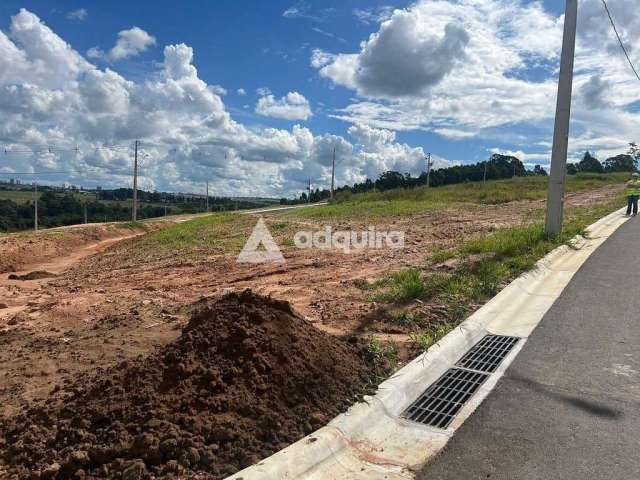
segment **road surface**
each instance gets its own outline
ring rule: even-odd
[[[504,480],[640,480],[640,219],[633,219],[626,223],[591,256],[546,315],[494,391],[458,431],[443,452],[417,476],[419,480],[470,480],[481,479]]]

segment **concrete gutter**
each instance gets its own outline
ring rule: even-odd
[[[326,426],[259,463],[231,476],[227,480],[301,479],[326,480],[334,479],[351,480],[398,480],[414,478],[414,474],[441,450],[459,427],[475,410],[491,391],[523,346],[529,336],[587,258],[626,220],[622,209],[603,218],[589,227],[587,238],[575,237],[572,247],[560,246],[538,262],[535,269],[519,277],[440,341],[380,385],[375,397],[365,397],[365,402],[354,405],[345,413],[337,417]],[[489,333],[523,338],[503,362],[499,369],[493,373],[460,412],[446,431],[410,422],[399,417],[408,406],[483,337]]]

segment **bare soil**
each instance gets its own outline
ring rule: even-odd
[[[92,232],[69,242],[20,236],[2,237],[0,252],[0,265],[5,271],[25,275],[38,270],[54,273],[58,277],[35,280],[10,280],[0,274],[0,420],[7,422],[48,398],[56,400],[65,386],[87,384],[106,372],[114,379],[119,371],[108,369],[123,362],[139,365],[137,356],[145,357],[177,341],[197,308],[232,290],[240,292],[248,288],[259,294],[289,301],[302,316],[318,329],[340,339],[375,337],[400,344],[400,360],[407,359],[413,354],[406,329],[387,320],[385,306],[371,302],[356,284],[357,280],[375,280],[390,272],[407,266],[424,267],[434,249],[451,247],[467,237],[489,233],[499,228],[526,223],[537,217],[545,202],[525,201],[490,206],[474,206],[467,210],[450,210],[387,218],[375,223],[378,228],[406,231],[405,249],[399,250],[365,250],[358,253],[344,254],[331,250],[300,250],[290,247],[282,248],[287,263],[280,265],[248,265],[235,263],[236,252],[218,251],[214,254],[187,259],[171,254],[140,254],[140,238],[121,238],[138,232],[115,233],[107,239]],[[621,187],[610,186],[569,195],[565,203],[571,208],[580,208],[612,199],[620,193]],[[443,321],[442,305],[426,304],[415,305],[424,317],[435,323]],[[368,227],[366,220],[341,221],[334,229]],[[246,450],[258,457],[281,445],[267,442],[264,450]],[[305,220],[292,227],[321,228],[323,223]],[[265,219],[271,227],[283,221],[275,212]],[[243,461],[226,459],[233,468],[242,467]],[[286,437],[281,443],[303,433],[304,429]],[[39,457],[44,462],[55,457],[45,456]]]
[[[96,225],[65,227],[43,230],[36,232],[27,232],[0,236],[0,273],[13,272],[22,270],[29,265],[44,263],[50,260],[72,256],[85,247],[106,240],[119,240],[134,233],[133,229],[124,228],[115,224],[96,224]]]
[[[35,471],[42,478],[132,478],[143,479],[190,475],[203,471],[210,478],[222,478],[256,462],[308,434],[347,407],[371,386],[372,375],[357,346],[321,332],[293,311],[289,303],[262,297],[247,291],[238,294],[228,294],[216,301],[199,305],[178,339],[156,352],[98,371],[90,378],[80,377],[56,390],[46,403],[35,406],[6,422],[0,422],[0,431],[5,441],[3,456],[10,474],[29,479]]]

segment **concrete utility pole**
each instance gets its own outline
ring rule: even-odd
[[[563,41],[559,79],[555,123],[547,202],[545,226],[545,232],[550,235],[557,235],[562,231],[563,217],[563,206],[569,130],[573,75],[577,19],[577,0],[566,0],[566,6]]]
[[[209,212],[209,182],[207,179],[206,186],[206,212]]]
[[[336,148],[335,145],[333,150],[332,165],[332,170],[331,187],[331,191],[330,198],[333,199],[334,197],[335,176],[335,166],[336,152]]]
[[[133,192],[133,200],[132,217],[132,221],[135,222],[137,221],[137,188],[138,166],[138,151],[139,141],[137,140],[135,141],[134,160],[134,169]]]
[[[485,185],[486,181],[487,173],[487,169],[488,161],[485,161],[484,164],[483,184],[483,186]]]
[[[88,218],[87,205],[85,201],[84,204],[84,223],[87,224],[88,224]]]
[[[309,177],[308,184],[308,203],[311,203],[311,180]]]
[[[35,231],[38,231],[38,195],[37,182],[34,182],[34,210],[35,208],[34,215],[34,227]]]
[[[431,153],[427,153],[426,159],[427,161],[427,181],[426,185],[428,189],[430,186],[430,173],[432,168],[433,162],[431,158]]]

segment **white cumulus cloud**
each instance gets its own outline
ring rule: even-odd
[[[334,148],[339,163],[337,183],[358,181],[377,175],[385,168],[397,168],[415,173],[424,169],[421,150],[396,141],[393,132],[377,132],[370,127],[360,126],[350,132],[351,140],[337,135],[315,134],[308,128],[298,125],[285,129],[246,126],[232,118],[221,96],[224,92],[219,85],[206,83],[199,75],[194,50],[186,44],[166,45],[157,69],[142,79],[131,80],[109,68],[100,68],[86,60],[31,12],[22,9],[12,20],[8,33],[0,31],[0,144],[8,150],[32,150],[31,154],[8,154],[3,156],[2,172],[21,172],[27,170],[38,172],[69,171],[64,180],[78,185],[131,186],[131,151],[126,148],[135,140],[141,140],[141,187],[174,191],[198,191],[208,179],[217,195],[288,195],[301,192],[309,175],[317,186],[329,186],[331,174],[331,161]],[[266,88],[261,99],[266,113],[284,118],[308,119],[312,112],[307,101],[300,93],[292,92],[277,100]],[[97,147],[116,144],[125,148],[111,150]],[[63,151],[47,152],[47,145],[54,145]]]
[[[536,143],[548,139],[552,129],[562,35],[563,17],[547,10],[543,2],[519,0],[475,0],[471,1],[419,0],[408,8],[393,10],[373,34],[362,40],[359,50],[342,52],[312,51],[311,64],[321,76],[334,84],[354,91],[357,95],[351,103],[331,112],[336,119],[396,130],[427,130],[451,140],[463,140],[475,137],[510,139],[512,143]],[[580,5],[574,86],[571,150],[585,147],[608,152],[623,148],[629,140],[640,137],[640,115],[634,106],[640,99],[640,85],[629,68],[608,22],[600,0],[583,0]],[[640,65],[640,49],[635,49],[640,31],[640,16],[636,15],[637,1],[619,0],[611,3],[611,10],[634,62]],[[510,130],[515,127],[530,129],[530,136]]]
[[[301,94],[294,91],[277,100],[274,95],[270,94],[263,96],[258,100],[255,111],[259,114],[265,116],[289,120],[306,120],[312,116],[311,108],[307,99]]]
[[[151,46],[156,45],[156,38],[137,26],[135,26],[130,29],[120,31],[115,46],[106,53],[97,47],[90,48],[87,52],[88,58],[99,58],[103,57],[111,61],[116,61],[136,56],[146,51]]]

